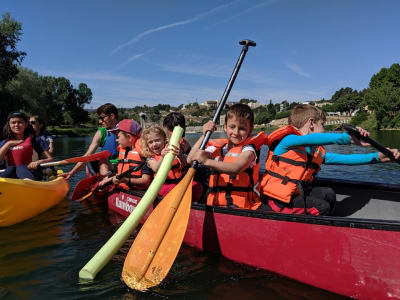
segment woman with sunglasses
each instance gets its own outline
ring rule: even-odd
[[[29,179],[34,180],[41,180],[42,174],[39,164],[48,162],[52,160],[51,154],[49,153],[47,148],[36,138],[32,127],[28,122],[26,115],[20,112],[15,112],[8,115],[6,124],[3,129],[4,140],[0,142],[0,161],[5,158],[7,163],[7,167],[5,171],[0,174],[0,177],[7,178]],[[35,160],[34,157],[44,157],[43,159]]]
[[[48,145],[48,151],[51,155],[52,154],[54,150],[53,140],[51,136],[47,134],[45,130],[46,126],[44,122],[38,115],[35,115],[30,117],[29,122],[33,129],[37,137],[44,145]]]

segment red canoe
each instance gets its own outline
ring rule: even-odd
[[[361,182],[319,179],[319,185],[333,187],[337,194],[336,216],[320,217],[305,215],[292,215],[216,207],[210,207],[200,203],[193,203],[189,222],[184,241],[187,245],[219,254],[231,260],[274,272],[313,286],[354,298],[369,299],[400,298],[400,222],[400,187],[393,185],[365,183]],[[129,193],[117,191],[107,196],[110,210],[127,217],[140,200],[140,193]]]

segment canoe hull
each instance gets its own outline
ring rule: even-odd
[[[231,260],[274,272],[316,287],[346,296],[363,299],[400,298],[400,263],[397,259],[400,255],[400,222],[381,221],[351,218],[277,214],[272,212],[261,212],[208,206],[193,202],[184,242],[188,245],[210,252],[218,253]],[[108,198],[109,209],[122,216],[127,217],[137,201],[140,201],[140,196],[119,192],[118,200],[111,194]],[[397,199],[397,190],[390,201]]]
[[[4,178],[0,178],[0,227],[7,227],[21,222],[31,218],[43,212],[59,203],[67,194],[69,190],[69,184],[65,179],[60,177],[52,181],[46,182]]]

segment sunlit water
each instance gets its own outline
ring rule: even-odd
[[[116,230],[122,220],[116,216],[109,214],[103,203],[91,204],[84,202],[73,202],[66,199],[54,208],[28,221],[6,228],[0,228],[0,299],[162,299],[166,298],[177,299],[256,299],[260,298],[281,299],[340,299],[341,297],[282,277],[269,272],[234,263],[216,255],[205,253],[189,247],[183,246],[170,273],[160,286],[144,293],[133,291],[126,287],[120,278],[125,253],[128,251],[134,235],[124,245],[121,250],[98,275],[95,281],[90,283],[80,282],[78,276],[79,271]],[[400,167],[397,163],[352,167],[324,166],[321,175],[325,177],[342,178],[400,184]],[[90,138],[60,138],[55,140],[56,160],[64,158],[82,155],[90,142]],[[381,143],[393,147],[400,147],[400,132],[390,132],[378,137]],[[328,146],[328,151],[348,152],[371,151],[371,149],[343,146]],[[71,180],[71,190],[84,175],[83,171]],[[187,135],[192,143],[199,135]]]

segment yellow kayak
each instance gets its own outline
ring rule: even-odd
[[[16,224],[33,217],[43,212],[59,203],[67,194],[69,190],[69,184],[63,177],[59,177],[52,181],[37,181],[16,179],[4,178],[0,178],[0,227],[10,226]]]

